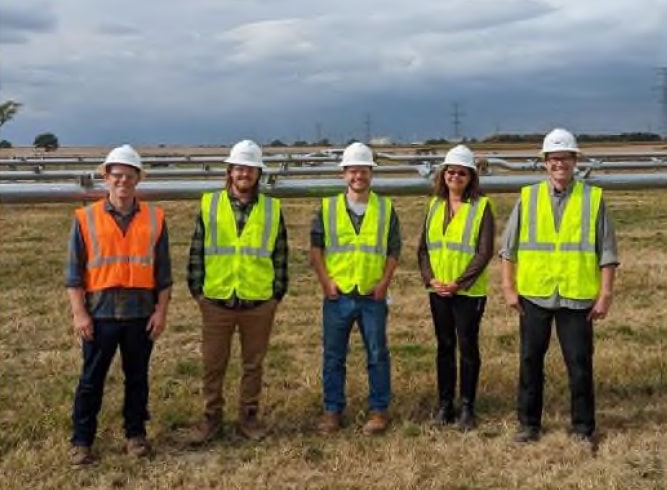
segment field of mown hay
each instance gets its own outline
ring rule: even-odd
[[[317,202],[313,200],[284,200],[291,249],[289,294],[280,307],[267,360],[263,409],[272,435],[258,444],[240,439],[233,430],[239,370],[238,355],[230,366],[226,386],[228,401],[226,437],[208,448],[192,450],[187,444],[189,431],[201,414],[199,337],[200,319],[185,285],[185,266],[197,202],[164,202],[171,238],[175,285],[166,334],[157,342],[152,363],[149,433],[158,451],[151,461],[133,461],[124,454],[121,426],[122,376],[116,361],[108,380],[96,449],[102,460],[93,469],[71,470],[67,460],[72,396],[80,365],[80,353],[72,331],[62,272],[74,203],[65,205],[3,205],[0,209],[0,425],[0,489],[27,488],[471,488],[665,488],[665,424],[665,377],[667,317],[667,195],[664,191],[606,192],[618,231],[621,263],[610,317],[596,325],[595,369],[600,443],[596,452],[567,438],[569,402],[565,370],[555,337],[548,357],[544,438],[536,444],[518,447],[513,441],[518,344],[517,318],[501,304],[498,260],[491,264],[491,292],[480,335],[483,361],[479,393],[479,429],[470,433],[430,427],[429,418],[435,402],[434,338],[427,303],[416,266],[416,248],[426,197],[395,198],[403,230],[404,252],[391,292],[393,298],[389,324],[394,395],[391,430],[383,437],[368,439],[360,434],[367,390],[363,349],[355,332],[349,357],[347,426],[339,435],[324,439],[313,431],[320,412],[320,292],[307,261],[310,219]],[[498,224],[501,228],[517,195],[497,195]]]

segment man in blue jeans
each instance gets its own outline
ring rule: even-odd
[[[317,430],[324,435],[339,431],[346,403],[345,392],[346,360],[350,333],[354,323],[358,324],[366,351],[369,387],[369,416],[362,433],[369,435],[383,433],[388,425],[387,410],[391,401],[390,362],[386,333],[387,307],[387,290],[399,259],[401,244],[399,221],[390,200],[371,191],[372,168],[376,166],[371,149],[359,142],[349,145],[345,150],[340,164],[347,187],[346,191],[335,196],[325,198],[312,223],[310,259],[323,291],[323,372],[324,414]]]

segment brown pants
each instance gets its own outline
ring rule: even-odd
[[[203,298],[199,302],[203,323],[202,349],[204,370],[203,379],[203,389],[205,401],[205,412],[207,416],[216,417],[221,415],[224,404],[222,387],[229,359],[232,339],[237,326],[239,330],[243,371],[240,388],[239,411],[242,416],[250,410],[257,410],[262,384],[263,362],[267,349],[277,304],[277,300],[270,300],[253,309],[241,310],[227,309]]]

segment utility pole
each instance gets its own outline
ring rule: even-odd
[[[461,139],[461,133],[462,119],[465,114],[461,110],[460,105],[457,101],[452,104],[452,113],[451,111],[453,130],[453,135],[456,140]]]
[[[364,119],[365,136],[365,140],[366,144],[369,144],[372,136],[372,118],[370,113],[366,113]]]

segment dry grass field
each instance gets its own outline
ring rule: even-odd
[[[600,443],[595,451],[568,438],[569,402],[565,370],[555,337],[548,356],[545,401],[545,436],[536,444],[521,446],[513,443],[518,356],[517,318],[502,305],[497,259],[491,264],[491,291],[480,338],[483,362],[479,393],[479,428],[465,435],[454,429],[435,429],[428,423],[435,399],[434,339],[426,295],[420,285],[415,254],[426,197],[396,198],[404,239],[404,254],[391,291],[393,298],[389,322],[393,383],[392,428],[385,436],[368,439],[361,434],[367,388],[363,350],[358,333],[354,332],[348,367],[348,407],[346,429],[330,439],[318,436],[314,429],[320,410],[320,293],[307,261],[310,217],[317,203],[313,200],[284,200],[291,249],[289,294],[280,308],[267,360],[263,409],[272,434],[259,444],[240,439],[233,430],[239,371],[238,354],[231,363],[225,388],[228,398],[226,437],[207,448],[193,449],[187,445],[189,431],[202,413],[199,312],[188,296],[185,279],[187,253],[197,202],[164,202],[170,228],[175,284],[167,331],[156,345],[152,362],[149,434],[157,448],[155,458],[137,462],[124,454],[120,415],[123,386],[118,360],[114,363],[107,384],[96,449],[102,460],[91,469],[73,470],[69,465],[70,409],[80,366],[80,352],[72,332],[62,273],[68,232],[75,205],[3,205],[0,215],[0,489],[121,488],[133,489],[278,488],[390,488],[663,489],[666,484],[665,402],[667,294],[667,195],[666,191],[607,192],[606,196],[618,229],[622,265],[618,273],[614,303],[609,317],[596,325],[595,369]],[[517,195],[497,195],[498,223],[501,228]]]

